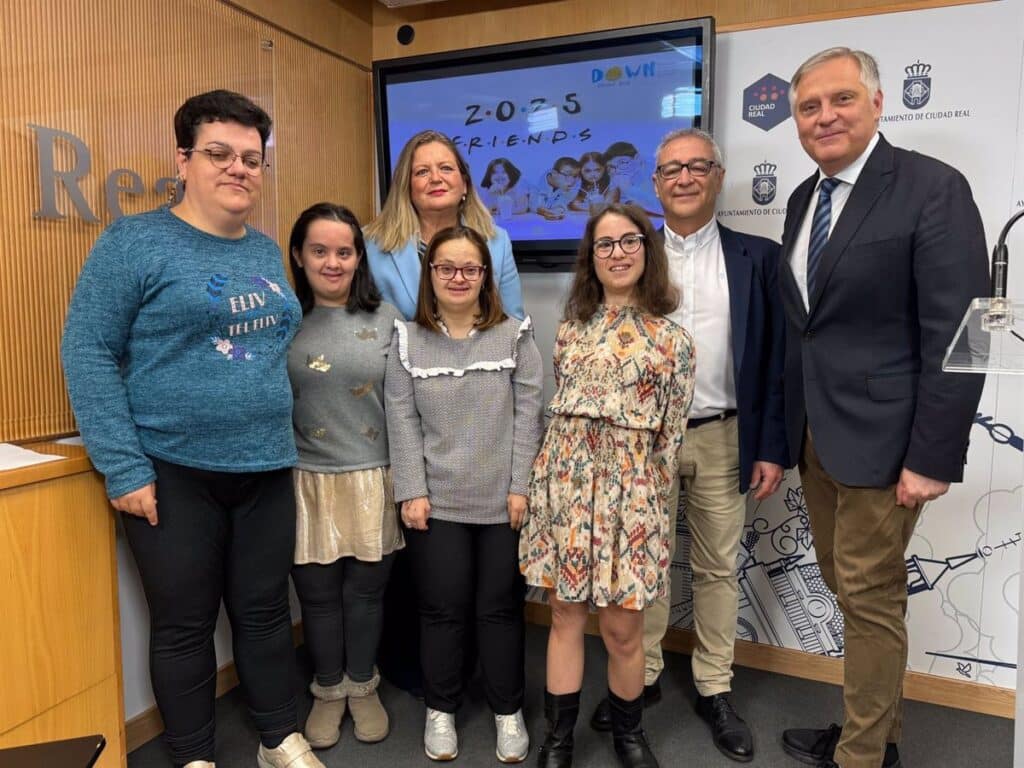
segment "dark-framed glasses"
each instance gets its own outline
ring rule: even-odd
[[[695,159],[686,163],[682,163],[677,161],[673,161],[657,166],[656,173],[659,179],[666,181],[678,178],[684,169],[688,170],[691,176],[698,177],[703,177],[708,175],[712,169],[719,164],[715,160],[701,159]]]
[[[487,267],[480,265],[469,265],[461,267],[457,267],[449,264],[430,264],[430,267],[439,278],[446,281],[454,279],[457,274],[461,273],[463,279],[470,282],[474,282],[482,277]]]
[[[635,158],[624,156],[621,156],[608,160],[607,166],[610,170],[619,171],[625,170],[631,168],[635,162]]]
[[[269,168],[269,164],[265,162],[263,154],[255,151],[249,151],[241,153],[237,153],[230,147],[219,145],[214,145],[206,148],[189,148],[182,151],[188,156],[198,152],[204,154],[215,168],[222,170],[228,170],[234,163],[236,158],[240,159],[245,170],[248,174],[253,176],[261,174],[265,168]]]
[[[624,235],[616,240],[609,238],[603,238],[596,240],[593,246],[593,252],[596,257],[602,259],[606,259],[612,256],[615,246],[618,245],[624,254],[632,254],[637,252],[643,244],[645,239],[644,235],[637,233],[633,233]]]

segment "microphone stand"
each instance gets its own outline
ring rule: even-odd
[[[1012,335],[1018,339],[1024,341],[1022,336],[1012,329],[1014,320],[1010,302],[1006,298],[1009,253],[1005,241],[1011,228],[1024,216],[1024,208],[1013,215],[1003,227],[992,253],[991,262],[991,274],[992,296],[990,307],[982,318],[982,329],[989,332],[1009,329]]]

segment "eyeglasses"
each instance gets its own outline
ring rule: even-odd
[[[204,154],[215,168],[222,170],[228,170],[234,163],[236,158],[240,159],[245,170],[250,175],[255,176],[261,174],[265,168],[269,168],[269,164],[264,162],[264,157],[261,153],[253,151],[237,153],[230,147],[215,145],[207,148],[191,148],[182,150],[187,156],[197,152]]]
[[[643,244],[645,239],[644,235],[637,233],[631,233],[623,236],[616,240],[608,238],[602,238],[596,241],[593,246],[593,253],[597,258],[604,259],[610,258],[613,254],[615,245],[618,245],[624,254],[632,254],[637,252]]]
[[[707,176],[714,167],[719,165],[716,161],[704,159],[695,159],[685,163],[681,163],[677,161],[673,161],[657,166],[656,171],[657,176],[663,181],[672,180],[678,178],[683,169],[687,169],[692,177],[702,177]]]
[[[454,279],[456,275],[460,273],[465,280],[473,282],[481,278],[486,268],[481,265],[471,265],[460,267],[456,267],[449,264],[430,264],[430,267],[440,279],[447,281]]]
[[[636,158],[632,158],[624,156],[619,156],[619,157],[609,160],[607,164],[608,168],[618,170],[622,170],[632,166]]]

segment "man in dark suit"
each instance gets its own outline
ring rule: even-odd
[[[717,223],[713,214],[724,176],[723,155],[709,134],[687,128],[669,133],[658,148],[654,186],[665,215],[664,239],[671,277],[682,298],[671,318],[691,332],[697,348],[695,392],[684,443],[679,454],[680,480],[687,493],[686,513],[692,537],[694,620],[697,642],[692,658],[693,679],[698,692],[697,711],[710,725],[715,745],[730,758],[745,762],[754,756],[750,729],[735,711],[729,697],[738,609],[736,559],[745,519],[745,493],[752,487],[760,500],[778,489],[787,457],[781,384],[783,361],[783,314],[777,288],[779,246],[771,240],[735,232]],[[645,703],[660,699],[658,677],[663,667],[661,644],[669,620],[670,595],[645,609]],[[607,705],[602,702],[591,723],[598,729],[608,728]],[[670,506],[674,532],[677,505]]]
[[[786,314],[785,416],[792,463],[799,463],[817,558],[825,581],[836,595],[845,620],[844,723],[823,730],[793,729],[782,735],[785,751],[806,763],[847,768],[898,767],[902,685],[907,656],[905,551],[923,503],[938,497],[962,477],[968,435],[984,383],[981,376],[943,374],[940,362],[971,299],[989,294],[983,226],[966,179],[956,170],[932,158],[891,146],[877,131],[883,99],[875,60],[863,52],[834,47],[809,58],[793,76],[790,97],[801,143],[819,169],[790,196],[785,223],[780,283]]]

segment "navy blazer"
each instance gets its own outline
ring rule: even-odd
[[[883,488],[896,483],[903,467],[935,480],[961,480],[968,436],[982,389],[984,376],[942,373],[941,360],[971,300],[989,293],[987,261],[982,222],[966,179],[955,169],[925,155],[896,148],[880,137],[852,190],[821,257],[809,308],[804,305],[789,259],[819,176],[817,172],[801,183],[789,198],[783,236],[783,264],[780,281],[786,315],[786,412],[791,464],[798,460],[808,423],[821,464],[834,479],[849,486]]]
[[[739,439],[739,493],[747,493],[754,461],[762,461],[789,466],[784,413],[783,375],[784,365],[784,315],[778,288],[779,245],[767,238],[737,232],[718,224],[728,284]],[[695,336],[697,368],[701,363],[701,339]]]

